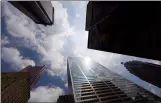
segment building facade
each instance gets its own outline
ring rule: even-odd
[[[137,61],[128,61],[130,62],[125,62],[124,65],[131,74],[133,74],[141,79],[154,85],[160,88],[161,88],[161,82],[160,77],[161,79],[161,65],[154,64],[145,62]]]
[[[59,96],[58,100],[57,98],[57,103],[74,103],[74,99],[73,95],[62,95],[60,96]]]
[[[51,1],[9,1],[9,3],[10,3],[15,7],[22,12],[36,23],[38,24],[49,25],[53,25],[54,23],[54,7],[52,5]]]
[[[29,77],[29,73],[13,72],[8,72],[6,73],[1,73],[1,102],[4,103],[27,103],[27,102],[30,97],[30,92]]]
[[[117,74],[113,72],[101,65],[87,58],[75,58],[69,57],[67,61],[67,65],[68,83],[68,93],[74,95],[74,99],[75,103],[161,103],[160,101],[161,101],[160,97],[157,96],[128,80]]]
[[[27,67],[21,70],[20,72],[28,72],[29,73],[30,83],[30,88],[32,89],[40,78],[42,74],[43,74],[46,69],[46,67],[44,66],[32,66],[34,67],[30,66],[27,66]]]
[[[161,23],[161,14],[160,16],[161,8],[161,2],[141,2],[117,1],[119,2],[113,1],[89,1],[86,12],[86,25],[85,30],[88,31],[88,43],[87,48],[92,49],[104,51],[121,54],[151,59],[157,60],[161,60],[161,54],[160,56],[161,48],[161,42],[160,38],[161,30],[160,31]]]
[[[1,80],[2,86],[1,90],[2,94],[2,103],[27,103],[27,102],[30,97],[30,92],[33,88],[44,72],[46,68],[45,66],[27,66],[27,67],[18,72],[5,72],[1,74],[2,79]]]

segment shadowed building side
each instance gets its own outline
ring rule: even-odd
[[[73,86],[72,88],[72,83],[71,80],[72,82],[71,78],[72,79],[70,75],[71,75],[71,73],[69,69],[69,64],[67,59],[67,71],[68,83],[68,94],[73,94],[73,88],[72,90]]]
[[[160,88],[161,88],[161,79],[160,81],[161,77],[161,65],[154,64],[145,62],[135,61],[131,61],[124,63],[124,65],[131,74],[133,74],[143,80],[156,86]]]
[[[9,1],[9,3],[10,3],[15,7],[22,12],[36,23],[38,24],[49,25],[53,25],[54,23],[54,7],[52,7],[52,5],[51,1]]]
[[[157,60],[161,60],[161,54],[160,56],[161,50],[161,36],[160,38],[161,30],[161,13],[160,15],[161,9],[161,2],[130,2],[126,1],[122,2],[110,1],[89,1],[88,6],[87,4],[86,19],[86,26],[84,30],[89,31],[88,35],[88,48],[98,50],[127,55],[145,58]]]
[[[58,100],[57,98],[57,103],[74,103],[74,100],[73,95],[61,95],[63,96],[59,96]]]

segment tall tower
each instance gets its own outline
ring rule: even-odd
[[[45,66],[37,66],[31,67],[33,66],[29,66],[23,69],[19,72],[8,72],[0,74],[2,75],[1,83],[2,83],[1,93],[2,91],[2,103],[27,103],[27,102],[30,97],[30,93],[31,89],[35,86],[36,83],[39,79],[41,75],[42,75],[46,68]]]
[[[41,74],[42,75],[46,68],[45,66],[37,66],[31,67],[33,66],[27,66],[27,67],[21,70],[20,72],[28,72],[29,73],[30,83],[30,88],[32,89],[40,78]]]
[[[157,101],[157,103],[160,103],[161,99],[157,96],[128,80],[117,74],[113,72],[101,65],[87,58],[75,58],[69,57],[67,61],[67,66],[68,82],[69,94],[73,94],[75,102],[76,103],[89,103],[87,102],[94,103],[142,103],[153,103]]]
[[[30,98],[30,92],[29,77],[29,73],[23,72],[24,73],[20,72],[8,72],[6,73],[1,73],[1,97],[2,103],[27,103],[28,99]]]
[[[73,95],[62,95],[60,96],[59,96],[58,100],[57,98],[57,103],[74,103],[74,100]]]
[[[11,4],[23,13],[28,17],[33,20],[36,24],[51,25],[53,25],[54,21],[54,7],[52,5],[51,1],[9,1],[10,5]]]
[[[130,61],[125,63],[124,64],[124,65],[130,73],[134,74],[135,75],[141,79],[154,85],[160,88],[161,88],[161,79],[160,81],[161,75],[161,65],[154,64],[145,62],[137,61]]]
[[[89,1],[87,5],[86,14],[86,21],[85,30],[88,31],[88,43],[87,48],[91,49],[109,52],[139,57],[157,60],[161,61],[161,54],[160,56],[161,50],[161,40],[160,36],[161,32],[160,28],[161,26],[161,20],[157,18],[161,18],[160,11],[161,13],[161,2],[134,2],[128,1],[124,2],[116,1]]]

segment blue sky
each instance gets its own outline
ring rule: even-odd
[[[88,33],[85,29],[86,7],[88,1],[52,1],[52,4],[55,8],[55,22],[53,26],[46,26],[36,24],[22,13],[14,7],[7,2],[2,2],[2,14],[1,18],[2,22],[1,31],[2,29],[1,40],[1,46],[2,54],[1,58],[2,68],[2,72],[16,71],[20,70],[26,66],[31,65],[40,65],[45,64],[49,66],[47,70],[35,87],[31,92],[31,97],[29,101],[34,102],[52,102],[57,100],[58,96],[63,94],[67,94],[66,59],[68,56],[72,56],[81,57],[87,56],[105,66],[115,72],[125,77],[139,85],[142,86],[146,89],[148,89],[157,95],[161,96],[161,89],[141,80],[128,72],[120,63],[123,62],[134,60],[149,62],[157,64],[161,64],[161,62],[159,61],[152,60],[134,57],[111,53],[87,49],[87,43]]]

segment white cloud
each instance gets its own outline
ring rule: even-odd
[[[13,69],[18,70],[22,69],[27,66],[30,65],[34,66],[35,64],[35,62],[33,60],[27,59],[22,56],[21,55],[19,51],[15,48],[9,47],[10,48],[4,47],[2,47],[1,51],[2,49],[2,57],[1,55],[2,60],[3,60],[8,63],[10,63]]]
[[[28,28],[29,27],[23,26],[26,24],[22,24],[24,23],[15,19],[17,18],[12,17],[12,19],[7,20],[6,25],[7,23],[7,28],[9,33],[13,35],[11,36],[20,37],[29,38],[34,40],[36,33],[35,33]],[[17,23],[16,25],[15,27],[15,23]]]
[[[81,1],[80,4],[79,8],[80,6],[80,9],[86,9],[86,7],[89,1]]]
[[[80,14],[77,13],[76,16],[78,19],[80,16]]]
[[[75,48],[74,49],[70,54],[74,54],[76,56],[87,56],[105,66],[112,70],[117,72],[121,74],[123,74],[127,73],[125,68],[119,63],[122,61],[137,60],[149,62],[153,62],[157,64],[161,62],[151,60],[133,57],[116,54],[105,52],[95,50],[87,49],[87,46],[88,32],[86,32],[84,27],[85,25],[86,6],[87,2],[79,1],[72,1],[74,9],[76,9],[75,12],[82,16],[79,19],[75,17],[74,27],[71,27],[69,22],[68,21],[68,15],[67,10],[63,7],[61,3],[57,1],[52,1],[52,5],[54,6],[55,10],[54,25],[52,26],[48,26],[46,27],[42,25],[36,25],[29,19],[16,10],[10,5],[6,3],[2,4],[3,8],[2,9],[2,15],[6,17],[6,22],[8,31],[13,37],[20,38],[24,39],[24,41],[20,43],[27,47],[36,51],[39,53],[41,62],[49,65],[48,73],[53,76],[58,75],[64,78],[65,78],[66,68],[66,60],[64,56],[63,56],[61,52],[68,52],[68,50],[64,50],[64,46],[65,42],[67,36],[71,38],[73,43],[72,45],[68,45],[70,49],[71,48]],[[76,34],[77,35],[72,35],[72,34]]]
[[[5,38],[1,37],[1,46],[5,45],[10,43],[7,36],[3,37]]]
[[[63,95],[64,92],[61,88],[57,87],[50,87],[44,86],[40,86],[34,90],[31,91],[31,96],[28,102],[56,102],[59,96],[62,95]]]
[[[87,6],[88,1],[71,1],[73,6],[77,7],[79,9],[86,9],[86,4]]]
[[[50,27],[48,25],[47,29],[46,27],[47,31],[52,32],[47,34],[53,34],[53,30],[55,34],[56,33],[67,35],[65,36],[73,34],[73,27],[70,27],[69,21],[68,20],[68,16],[67,9],[65,8],[63,8],[63,6],[60,2],[56,1],[51,1],[53,6],[55,10],[54,13],[55,13],[54,16],[54,25]]]
[[[75,30],[77,35],[72,35],[71,38],[74,44],[74,52],[73,50],[74,56],[84,57],[85,56],[89,57],[93,60],[103,65],[109,69],[119,74],[128,79],[133,81],[139,85],[140,85],[146,88],[150,84],[148,83],[144,83],[144,81],[140,79],[136,79],[136,77],[131,75],[127,70],[121,63],[122,62],[124,62],[134,60],[140,61],[153,63],[157,64],[161,64],[161,62],[159,61],[152,60],[148,59],[140,58],[136,57],[128,56],[117,54],[106,52],[91,49],[87,49],[88,36],[88,32],[85,32],[85,28],[81,28],[84,30],[81,30],[79,28],[75,28],[80,30]],[[84,13],[86,9],[79,10],[81,9],[76,8],[76,5],[75,7],[78,13],[79,13],[84,16],[82,16],[78,19],[77,19],[75,23],[76,27],[80,27],[77,25],[80,25],[81,22],[86,22],[85,17],[83,13]],[[158,91],[158,88],[154,87],[149,91],[152,91],[154,93],[154,91]],[[158,96],[158,92],[155,92],[157,94]],[[79,2],[75,2],[73,3],[77,3]],[[77,4],[73,4],[73,6],[75,5]],[[86,25],[84,24],[83,24],[84,26]],[[82,27],[82,24],[81,25]],[[139,81],[141,82],[138,82]]]
[[[23,37],[27,38],[34,39],[35,35],[36,35],[35,31],[32,31],[37,27],[32,26],[35,24],[33,22],[32,24],[31,20],[24,15],[22,15],[22,13],[18,10],[12,6],[7,2],[3,1],[5,2],[2,2],[2,8],[3,12],[2,13],[5,18],[6,26],[7,24],[7,29],[10,34],[15,37],[21,38]],[[28,28],[27,24],[30,23],[30,25],[32,28],[33,29]],[[30,22],[28,22],[29,20]]]
[[[67,89],[68,87],[68,83],[66,81],[65,86]]]
[[[61,52],[64,51],[63,45],[64,47],[64,41],[66,40],[67,36],[74,34],[74,28],[69,25],[68,19],[68,15],[66,9],[64,8],[63,7],[61,3],[57,1],[52,1],[52,5],[54,6],[55,11],[54,18],[54,25],[52,26],[37,25],[30,19],[7,2],[3,2],[2,5],[3,5],[2,10],[3,17],[5,17],[6,27],[7,25],[7,30],[11,36],[15,37],[16,38],[21,38],[21,41],[15,41],[17,42],[23,47],[27,47],[28,49],[32,49],[39,53],[40,58],[40,62],[49,65],[48,73],[53,76],[58,75],[58,76],[63,75],[64,75],[66,71],[65,68],[66,63],[64,57]]]

